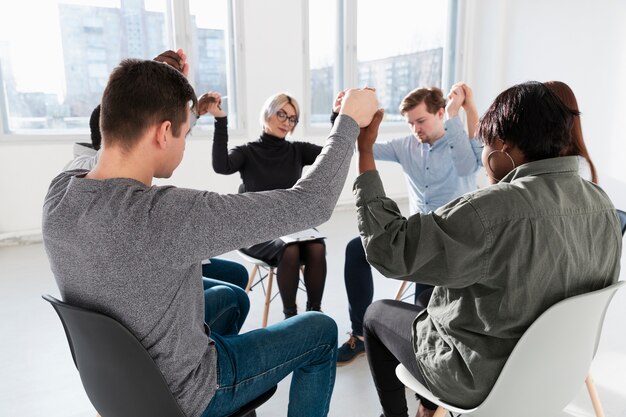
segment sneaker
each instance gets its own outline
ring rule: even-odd
[[[365,355],[365,351],[364,342],[354,335],[350,335],[349,340],[342,345],[338,350],[337,359],[337,366],[342,366],[347,365],[351,363],[360,356]]]

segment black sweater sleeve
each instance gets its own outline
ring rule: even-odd
[[[310,165],[314,162],[317,157],[321,152],[322,148],[321,146],[306,142],[297,142],[300,146],[302,154],[302,165]]]
[[[245,162],[245,155],[239,148],[235,148],[228,152],[228,128],[227,117],[223,117],[221,118],[215,118],[214,140],[212,150],[212,162],[213,168],[216,173],[227,175],[232,174],[239,171]]]

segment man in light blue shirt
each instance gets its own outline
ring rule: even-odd
[[[398,162],[402,167],[408,187],[410,214],[429,212],[468,192],[476,190],[476,174],[481,166],[482,143],[473,138],[478,116],[470,88],[462,83],[457,83],[452,88],[448,96],[449,101],[447,105],[441,90],[435,87],[415,89],[405,97],[400,105],[400,110],[410,127],[412,135],[375,144],[373,150],[375,160]],[[366,310],[373,300],[373,279],[370,265],[366,259],[361,241],[358,237],[347,243],[344,276],[349,305],[352,332],[348,341],[339,348],[337,360],[338,366],[346,365],[365,353],[363,342],[363,318]],[[458,114],[462,107],[466,112],[469,135],[464,130]],[[430,287],[416,283],[416,295]],[[337,96],[335,107],[341,102],[342,93]]]

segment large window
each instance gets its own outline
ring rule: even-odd
[[[448,26],[449,15],[454,13],[451,6],[456,2],[439,0],[395,0],[382,6],[379,0],[309,0],[309,43],[311,124],[326,120],[336,92],[347,87],[368,85],[375,87],[387,121],[403,121],[397,109],[403,97],[414,88],[426,86],[441,86],[444,75],[444,57],[454,56],[443,51],[452,44],[446,42],[453,34],[454,28]],[[314,37],[326,36],[321,46]]]
[[[229,96],[229,87],[234,86],[231,76],[227,50],[229,43],[228,26],[231,21],[227,8],[228,0],[215,0],[210,2],[214,19],[209,21],[204,2],[191,0],[188,9],[186,2],[162,0],[21,0],[5,8],[0,16],[0,111],[5,134],[38,134],[80,132],[87,129],[89,116],[99,101],[110,72],[122,59],[127,57],[151,59],[164,50],[173,49],[175,44],[186,49],[192,66],[190,79],[199,94],[207,90],[214,90]],[[178,36],[176,30],[188,30],[192,32],[191,45],[185,44],[186,36]],[[182,25],[172,24],[175,15]],[[236,124],[236,116],[231,123]]]

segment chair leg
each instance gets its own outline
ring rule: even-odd
[[[269,272],[268,283],[267,287],[265,303],[262,323],[262,327],[265,328],[267,325],[269,309],[271,301],[272,287],[274,275],[274,269],[270,267]]]
[[[445,417],[447,413],[447,410],[444,408],[440,406],[441,407],[438,407],[433,416],[434,417]]]
[[[590,397],[595,413],[597,417],[604,417],[604,413],[602,407],[595,385],[593,381],[591,373],[589,373],[585,381]]]
[[[249,280],[245,290],[247,294],[248,293],[249,293],[253,284],[255,276],[256,276],[257,272],[259,272],[259,268],[258,265],[255,265],[252,270],[250,274]]]
[[[402,281],[401,285],[400,286],[394,299],[397,300],[401,300],[403,294],[407,285],[407,281]]]

